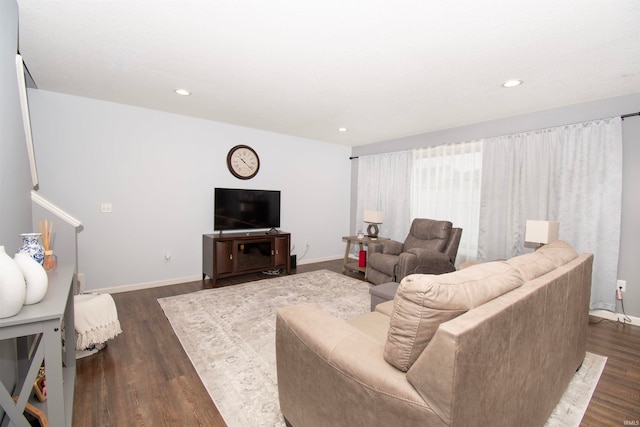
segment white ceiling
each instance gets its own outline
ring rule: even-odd
[[[354,146],[640,91],[640,0],[562,0],[510,1],[464,0],[346,0],[72,1],[18,0],[20,17],[20,51],[39,89],[117,102],[297,136]],[[519,88],[505,89],[499,85],[512,78],[525,80]],[[192,96],[180,97],[172,92],[176,87],[192,90]],[[338,127],[347,127],[349,132],[337,132]]]

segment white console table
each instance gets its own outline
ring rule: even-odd
[[[46,364],[47,401],[41,404],[32,402],[36,407],[40,406],[46,414],[49,426],[72,426],[72,416],[75,379],[75,338],[73,296],[73,280],[75,267],[72,265],[60,266],[54,271],[48,273],[49,285],[47,293],[42,301],[36,304],[24,306],[18,314],[12,317],[0,319],[0,340],[16,338],[20,340],[19,344],[26,344],[27,337],[33,337],[26,363],[19,362],[18,382],[15,392],[18,401],[14,400],[4,384],[0,384],[0,405],[6,413],[13,425],[20,427],[30,426],[23,414],[26,405],[33,393],[33,386],[43,360]],[[62,341],[64,324],[64,348]]]

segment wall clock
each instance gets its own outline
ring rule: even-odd
[[[246,145],[238,145],[230,149],[227,158],[227,165],[230,172],[236,177],[240,179],[251,179],[258,173],[260,165],[260,160],[255,150]]]

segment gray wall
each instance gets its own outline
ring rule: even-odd
[[[455,142],[467,141],[557,126],[608,117],[618,116],[640,111],[640,93],[602,100],[500,119],[457,128],[449,129],[357,147],[352,150],[352,156],[398,151]],[[638,239],[640,233],[638,219],[640,215],[640,199],[638,195],[637,184],[640,180],[640,117],[636,116],[623,120],[623,142],[624,160],[623,164],[622,217],[620,252],[618,277],[627,281],[627,291],[624,297],[624,303],[627,314],[636,317],[640,317],[640,245]],[[355,203],[357,192],[357,160],[354,160],[354,167],[352,173],[352,203],[350,229],[354,233],[357,222],[355,215]]]
[[[213,187],[249,188],[282,190],[282,229],[291,233],[299,263],[339,258],[345,249],[341,239],[349,230],[350,174],[349,147],[118,104],[30,88],[29,95],[34,142],[40,181],[40,194],[81,221],[85,227],[78,235],[78,272],[85,274],[86,290],[119,290],[196,280],[202,276],[202,234],[213,232]],[[255,178],[245,181],[233,177],[225,167],[228,150],[238,144],[247,144],[256,149],[261,159],[260,171]],[[101,202],[112,202],[113,213],[100,213]],[[301,259],[306,243],[311,247],[305,258]],[[168,264],[164,259],[165,251],[173,256]]]
[[[2,0],[0,4],[0,170],[0,245],[5,246],[6,253],[12,256],[21,244],[20,233],[31,232],[31,204],[30,199],[31,181],[21,114],[16,74],[15,59],[17,48],[18,7],[14,0]],[[0,380],[11,389],[15,383],[16,361],[15,339],[0,341]]]

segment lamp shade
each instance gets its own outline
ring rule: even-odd
[[[364,211],[364,217],[363,221],[369,223],[379,224],[383,223],[383,212],[381,211],[375,211],[368,210]]]
[[[549,221],[527,220],[526,223],[525,242],[529,242],[545,244],[550,243],[558,239],[559,231],[559,221]]]

